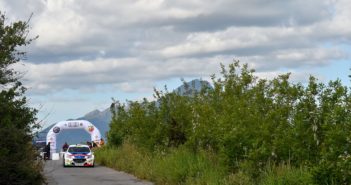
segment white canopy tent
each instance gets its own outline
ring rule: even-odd
[[[56,153],[56,148],[57,150],[56,143],[56,138],[62,131],[72,129],[83,129],[88,132],[91,136],[91,141],[93,141],[97,143],[100,143],[101,135],[99,130],[93,124],[88,121],[84,120],[73,120],[71,121],[61,121],[59,122],[50,129],[47,135],[46,139],[46,143],[47,145],[49,141],[50,143],[50,152],[52,153]]]

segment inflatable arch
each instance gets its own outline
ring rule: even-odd
[[[91,136],[91,141],[93,141],[99,143],[101,138],[101,136],[100,132],[93,124],[88,121],[84,120],[74,120],[70,121],[61,121],[54,125],[49,131],[46,138],[46,143],[47,145],[49,141],[50,143],[50,152],[52,153],[56,153],[56,138],[58,134],[65,130],[74,129],[83,129],[88,132]]]

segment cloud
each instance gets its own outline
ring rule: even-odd
[[[111,86],[121,91],[128,92],[150,92],[156,82],[167,79],[187,77],[194,78],[206,78],[213,74],[218,74],[220,70],[220,63],[227,65],[232,62],[233,58],[249,63],[251,67],[261,72],[270,73],[281,73],[283,68],[296,69],[301,69],[301,66],[308,67],[318,66],[327,64],[329,59],[333,58],[337,59],[344,56],[339,52],[334,50],[318,49],[305,50],[303,51],[295,50],[278,52],[271,55],[260,55],[248,57],[239,57],[224,55],[218,55],[210,57],[194,58],[177,58],[166,60],[147,60],[139,58],[124,58],[120,59],[108,58],[100,58],[93,60],[75,60],[58,63],[39,64],[27,63],[15,66],[16,69],[25,73],[25,85],[34,93],[46,94],[53,92],[62,91],[66,89],[73,89],[88,92],[93,92],[100,86]]]
[[[336,60],[349,58],[349,51],[343,49],[345,45],[349,47],[351,38],[351,3],[347,0],[297,0],[293,1],[231,0],[182,0],[176,1],[154,0],[139,0],[135,1],[123,0],[117,2],[112,0],[96,1],[88,0],[26,0],[12,1],[0,1],[0,8],[6,9],[12,17],[24,19],[34,12],[31,22],[31,34],[41,36],[31,46],[27,47],[28,59],[23,66],[16,67],[26,72],[25,81],[34,93],[47,93],[69,89],[84,91],[105,85],[114,87],[126,92],[142,92],[151,87],[158,81],[183,77],[206,77],[219,71],[219,63],[229,63],[234,59],[239,59],[263,73],[274,74],[289,69],[294,71],[301,70],[300,76],[304,76],[304,69],[327,65]]]
[[[104,85],[109,84],[118,87],[124,91],[132,91],[132,87],[142,87],[146,85],[152,88],[151,82],[176,77],[201,76],[213,73],[215,69],[219,67],[218,62],[213,58],[203,61],[196,59],[181,59],[166,61],[147,61],[136,58],[112,59],[105,59],[101,58],[99,59],[86,61],[82,60],[76,60],[57,63],[40,64],[26,63],[23,65],[16,65],[15,69],[25,73],[25,77],[24,80],[29,88],[34,91],[45,93],[67,89],[77,89],[92,88],[97,85]]]
[[[71,3],[67,4],[61,1],[48,1],[47,6],[47,10],[42,13],[40,17],[36,18],[35,21],[39,24],[35,24],[32,32],[40,35],[40,39],[35,44],[39,47],[66,46],[75,44],[80,41],[85,39],[86,34],[89,29],[88,23],[86,21],[83,16],[71,9],[69,5],[75,5]],[[71,0],[66,2],[72,2]]]

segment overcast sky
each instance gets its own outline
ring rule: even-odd
[[[32,36],[39,35],[38,39],[29,46],[23,49],[28,52],[27,59],[15,68],[26,72],[23,79],[27,87],[31,106],[40,108],[39,119],[44,119],[45,125],[70,118],[77,118],[94,109],[106,109],[111,102],[111,97],[123,101],[127,99],[136,100],[145,97],[152,97],[153,87],[162,88],[166,83],[171,89],[181,85],[180,77],[189,80],[196,78],[208,79],[211,74],[218,73],[220,63],[229,64],[234,59],[238,59],[256,69],[259,76],[263,78],[271,78],[281,73],[292,72],[292,81],[305,83],[309,75],[313,75],[323,82],[340,78],[345,85],[350,85],[349,75],[351,47],[351,1],[347,0],[200,0],[180,0],[174,1],[156,0],[31,0],[0,0],[0,11],[4,12],[10,21],[19,20],[27,20],[33,12],[30,22]]]

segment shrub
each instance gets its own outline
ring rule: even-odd
[[[128,140],[132,145],[137,147],[137,151],[143,149],[148,150],[143,155],[150,156],[153,168],[152,177],[160,182],[183,183],[199,183],[204,181],[198,179],[206,178],[212,182],[208,174],[212,174],[216,180],[221,179],[235,183],[250,182],[258,183],[264,172],[267,183],[281,184],[286,182],[292,184],[302,182],[310,183],[310,177],[318,184],[351,184],[350,163],[346,160],[341,160],[340,156],[351,153],[349,132],[351,132],[351,95],[347,87],[342,85],[340,80],[331,81],[327,84],[321,83],[312,75],[306,84],[290,82],[290,73],[280,75],[271,80],[261,79],[254,75],[254,70],[248,68],[247,64],[241,65],[239,61],[235,61],[227,67],[222,65],[221,77],[211,76],[214,88],[205,88],[200,92],[183,95],[175,92],[169,92],[165,87],[165,92],[155,90],[156,101],[130,101],[127,105],[113,104],[113,117],[109,134],[110,144],[116,146]],[[213,153],[215,161],[220,161],[219,173],[199,169],[204,165],[214,165],[213,161],[203,157],[202,153]],[[288,162],[293,166],[302,166],[302,170],[291,167],[279,166],[268,173],[266,167]],[[313,169],[312,177],[305,168]],[[295,179],[299,174],[303,176]],[[221,180],[213,183],[222,183]],[[160,178],[155,177],[160,174]]]
[[[305,168],[296,168],[289,165],[285,165],[284,164],[277,166],[273,166],[267,167],[261,178],[261,184],[264,185],[312,185],[313,183],[313,179],[311,173]]]
[[[148,152],[136,147],[129,143],[125,143],[119,147],[106,147],[98,149],[95,153],[96,157],[96,162],[116,169],[132,173],[141,178],[152,180],[157,184],[225,184],[225,171],[223,166],[218,165],[215,161],[211,161],[208,153],[204,152],[194,153],[183,147],[171,149],[165,153],[157,152]]]

